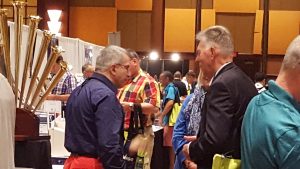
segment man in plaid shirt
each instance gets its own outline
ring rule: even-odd
[[[135,149],[138,156],[142,155],[144,159],[144,169],[150,169],[150,165],[151,159],[154,143],[154,134],[152,128],[152,122],[151,117],[158,111],[160,104],[160,95],[158,85],[156,81],[149,75],[142,71],[140,67],[140,59],[138,55],[134,50],[128,49],[128,55],[131,59],[129,68],[132,73],[132,81],[127,85],[120,90],[119,89],[118,97],[125,111],[125,116],[124,129],[128,131],[129,126],[130,122],[131,111],[133,111],[133,107],[135,103],[139,103],[141,106],[142,112],[146,117],[147,121],[144,125],[144,133],[140,134],[136,136],[131,140],[130,149]],[[133,168],[134,162],[128,162],[130,163],[126,166],[130,166],[126,168]]]
[[[47,100],[57,100],[62,101],[62,111],[66,110],[65,109],[66,102],[68,99],[71,93],[76,87],[76,81],[75,76],[70,73],[72,72],[67,71],[63,76],[58,83],[53,89],[49,95],[47,96]],[[56,61],[52,68],[51,73],[53,76],[58,73],[58,72],[60,69],[60,62],[63,61],[63,57],[61,56],[59,56]]]

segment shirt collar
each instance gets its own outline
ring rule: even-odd
[[[101,81],[102,82],[115,93],[117,94],[118,91],[116,86],[105,76],[103,74],[97,73],[93,73],[92,77],[90,78],[94,79],[93,78]]]
[[[171,82],[169,83],[168,84],[165,88],[166,89],[172,86],[173,86],[175,85]]]
[[[285,104],[290,105],[294,107],[298,110],[299,113],[300,111],[300,104],[287,92],[279,86],[276,84],[274,80],[270,80],[268,83],[268,88],[271,93],[280,101],[284,102]]]
[[[140,69],[138,75],[137,76],[133,78],[132,82],[135,82],[133,83],[137,82],[137,81],[144,72],[143,73],[142,69]]]
[[[229,64],[233,62],[228,62],[224,64],[218,69],[213,77],[214,78],[211,78],[209,85],[210,86],[212,84],[213,80],[224,67]]]

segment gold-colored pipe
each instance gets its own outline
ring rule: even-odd
[[[37,86],[32,98],[31,103],[29,107],[33,107],[32,106],[35,102],[35,101],[38,97],[45,82],[46,81],[49,74],[58,57],[59,56],[60,56],[63,51],[63,49],[57,46],[51,48],[51,53],[49,61],[47,63],[43,73]]]
[[[20,64],[19,66],[21,51],[22,33],[23,18],[22,11],[21,11],[25,5],[25,2],[19,1],[14,1],[12,2],[14,9],[14,19],[15,25],[14,23],[15,33],[15,83],[14,87],[15,95],[15,102],[17,103],[18,97],[18,93],[19,75],[19,70]]]
[[[45,100],[48,95],[56,85],[67,70],[67,63],[64,61],[62,61],[60,62],[61,68],[57,74],[55,76],[53,80],[42,97],[39,101],[35,107],[33,111],[34,114],[39,107],[40,107],[41,103]]]
[[[9,36],[8,26],[7,17],[7,9],[0,9],[0,16],[1,32],[3,43],[4,53],[4,57],[5,67],[7,79],[10,85],[13,86],[11,69],[10,56]]]
[[[30,16],[29,31],[28,41],[27,45],[27,49],[24,66],[22,80],[21,91],[19,103],[19,107],[21,107],[23,99],[24,92],[27,79],[29,65],[32,59],[34,43],[35,42],[36,34],[37,29],[39,21],[41,20],[41,17],[37,16]]]
[[[27,94],[24,105],[25,109],[28,104],[28,101],[31,95],[33,87],[37,77],[43,61],[49,44],[51,40],[53,35],[52,33],[48,31],[44,31],[43,33],[43,37],[42,42],[39,53],[37,59],[32,76],[30,82],[30,83]]]

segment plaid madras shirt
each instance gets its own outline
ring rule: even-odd
[[[149,75],[148,75],[141,70],[140,69],[138,76],[135,77],[131,83],[123,87],[123,88],[119,90],[118,97],[121,103],[122,102],[145,103],[149,103],[159,108],[160,106],[160,94],[157,82]],[[125,112],[125,117],[124,128],[127,129],[129,128],[130,116],[130,112]]]
[[[76,87],[76,81],[75,76],[74,76],[68,71],[67,71],[60,80],[57,84],[53,89],[51,92],[51,94],[59,95],[70,94],[71,94],[71,93]]]

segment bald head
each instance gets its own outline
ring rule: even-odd
[[[290,44],[286,51],[286,53],[283,60],[282,64],[281,71],[290,70],[298,68],[299,70],[300,66],[300,35],[298,35]]]

